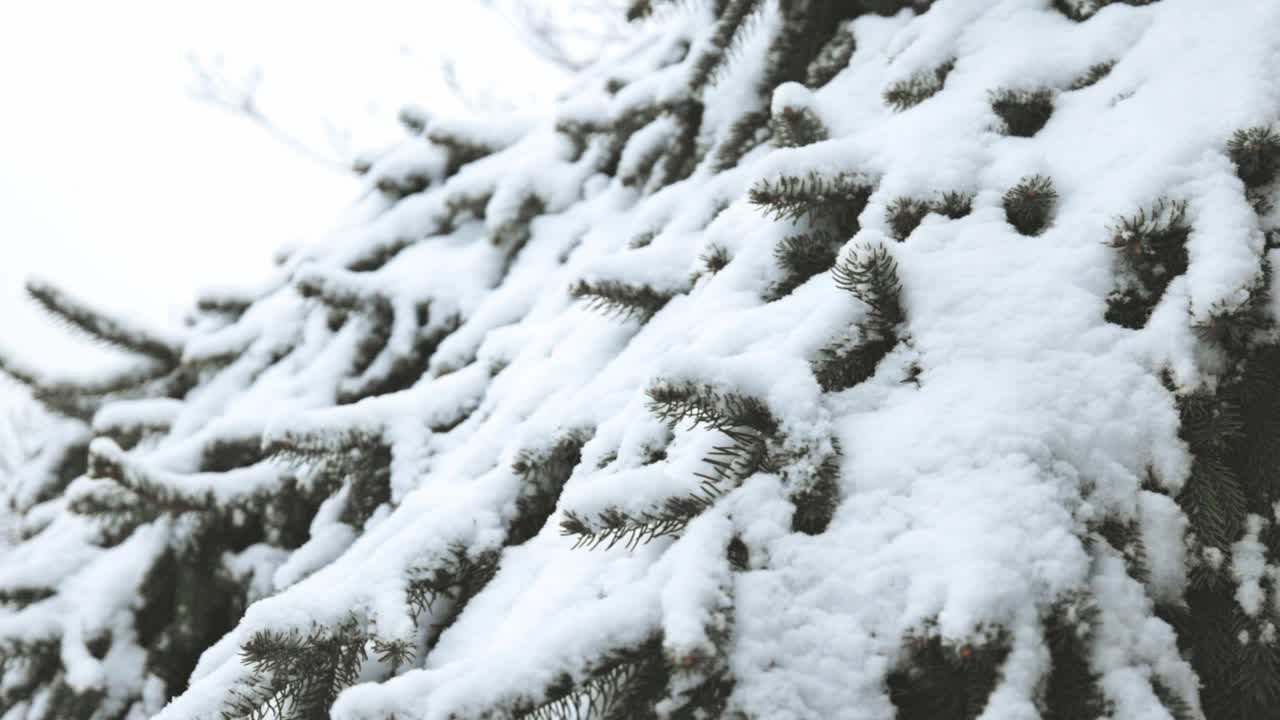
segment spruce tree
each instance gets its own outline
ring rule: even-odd
[[[367,193],[339,232],[281,256],[273,279],[256,290],[205,292],[182,331],[162,332],[97,310],[44,281],[29,283],[30,299],[72,330],[119,350],[121,363],[81,378],[53,374],[44,359],[0,353],[0,369],[55,416],[43,449],[10,479],[11,546],[0,553],[0,714],[5,720],[591,718],[1156,718],[1234,720],[1270,717],[1280,700],[1276,567],[1280,567],[1280,343],[1271,289],[1277,142],[1266,114],[1152,124],[1150,154],[1103,144],[1089,151],[1115,178],[1084,177],[1040,129],[1054,110],[1053,90],[995,92],[992,87],[1068,87],[1081,68],[1030,68],[1023,79],[972,60],[1023,17],[1065,48],[1122,12],[1182,38],[1207,77],[1184,80],[1234,114],[1263,92],[1275,68],[1236,78],[1214,62],[1225,52],[1275,54],[1240,33],[1273,18],[1263,3],[1223,5],[1224,22],[1191,28],[1180,4],[1072,0],[975,10],[963,0],[710,0],[704,3],[629,2],[636,38],[583,75],[548,117],[529,124],[404,111],[405,142],[366,167]],[[1129,117],[1066,112],[1084,93],[1063,94],[1054,132],[1089,144]],[[946,82],[951,62],[890,74],[884,62],[920,43],[932,62],[951,57],[973,83]],[[1149,158],[1198,158],[1196,166],[1138,183],[1121,169]],[[1045,168],[1008,188],[1004,153]],[[937,38],[955,38],[958,8],[975,39],[938,51]],[[995,111],[1017,142],[982,134]],[[963,117],[932,117],[953,93]],[[1107,74],[1098,64],[1073,85],[1085,88]]]

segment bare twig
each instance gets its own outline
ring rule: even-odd
[[[567,71],[578,71],[594,63],[607,48],[621,39],[625,32],[625,3],[618,0],[575,0],[566,7],[557,3],[556,10],[550,10],[531,0],[481,0],[506,19],[518,33],[525,46],[538,56]]]
[[[192,98],[249,119],[276,140],[298,153],[322,165],[341,172],[351,172],[351,163],[346,153],[334,154],[322,152],[301,140],[283,127],[264,112],[258,103],[258,93],[262,78],[262,68],[256,67],[240,78],[234,80],[225,72],[220,55],[207,60],[191,53],[189,60],[192,70],[193,83],[189,90]],[[339,133],[333,123],[326,123],[331,144],[336,144],[335,139],[341,138],[345,144],[350,133]]]

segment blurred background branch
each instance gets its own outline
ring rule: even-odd
[[[626,0],[491,0],[475,0],[508,25],[525,51],[568,75],[594,63],[627,36]],[[304,134],[265,109],[262,92],[265,69],[259,63],[238,71],[229,68],[222,52],[202,54],[193,51],[187,56],[190,67],[189,96],[194,100],[247,119],[280,144],[323,167],[340,172],[352,172],[358,141],[352,128],[324,116],[315,121],[324,128],[325,143],[305,140]],[[451,94],[465,109],[482,112],[509,111],[513,103],[488,89],[459,79],[459,59],[444,53],[437,62],[440,79]],[[413,47],[401,46],[401,56],[408,59],[416,55]],[[403,102],[418,100],[406,97]]]
[[[191,82],[188,91],[191,98],[246,118],[283,145],[317,163],[336,171],[351,171],[350,131],[338,128],[329,120],[323,120],[329,139],[329,147],[323,150],[306,143],[263,110],[260,99],[260,91],[264,70],[258,65],[239,75],[228,72],[222,54],[205,57],[193,52],[187,56],[191,69]]]

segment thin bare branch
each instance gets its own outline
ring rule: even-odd
[[[300,139],[269,116],[261,109],[258,98],[262,77],[262,68],[255,67],[241,78],[232,79],[225,70],[220,55],[206,60],[192,53],[189,57],[193,82],[189,90],[190,96],[194,99],[248,119],[280,143],[315,162],[340,172],[351,172],[352,164],[347,153],[332,154],[320,151]],[[344,135],[337,132],[334,124],[326,122],[331,144]]]

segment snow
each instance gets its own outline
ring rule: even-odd
[[[1265,553],[1266,549],[1258,537],[1264,526],[1264,519],[1256,515],[1249,515],[1246,521],[1246,536],[1234,545],[1232,556],[1233,560],[1232,571],[1238,583],[1236,598],[1240,606],[1248,615],[1256,616],[1262,607],[1265,597],[1261,582],[1268,571]]]
[[[756,148],[735,168],[715,174],[705,161],[687,179],[651,193],[597,175],[592,147],[575,159],[553,127],[567,118],[605,119],[683,88],[684,66],[643,32],[616,74],[629,84],[607,101],[586,81],[546,116],[481,123],[433,116],[426,132],[380,158],[373,177],[429,176],[431,185],[400,201],[365,199],[330,236],[289,256],[246,314],[225,327],[193,328],[182,357],[209,365],[208,377],[181,402],[111,403],[95,416],[95,430],[136,423],[172,427],[155,445],[128,451],[97,437],[90,450],[175,493],[225,508],[272,489],[285,474],[276,463],[200,473],[199,452],[219,438],[379,430],[392,445],[391,502],[360,530],[338,521],[352,484],[323,502],[300,548],[257,545],[224,556],[225,570],[248,581],[253,602],[238,625],[202,656],[190,687],[157,715],[163,720],[218,717],[230,689],[250,672],[236,652],[256,631],[305,632],[353,618],[373,636],[425,645],[425,628],[451,622],[432,650],[392,679],[371,665],[331,710],[337,719],[470,717],[518,702],[538,702],[563,672],[580,681],[601,656],[660,634],[667,657],[721,657],[737,681],[729,705],[759,718],[891,718],[885,677],[903,658],[902,638],[928,627],[947,643],[966,643],[1002,627],[1011,653],[981,720],[1030,720],[1048,659],[1043,618],[1058,599],[1086,592],[1100,611],[1090,661],[1119,718],[1167,720],[1151,681],[1196,704],[1198,682],[1152,603],[1177,601],[1187,587],[1186,519],[1170,496],[1142,488],[1147,477],[1175,496],[1191,471],[1174,398],[1158,377],[1165,367],[1184,388],[1212,369],[1186,325],[1251,282],[1263,249],[1261,230],[1222,147],[1231,131],[1268,114],[1280,83],[1256,69],[1275,62],[1274,40],[1238,28],[1276,26],[1280,9],[1259,3],[1114,5],[1075,25],[1037,0],[939,0],[928,13],[861,18],[851,23],[858,47],[850,67],[819,91],[783,85],[771,107],[809,107],[826,123],[832,139],[801,148]],[[865,243],[882,244],[897,263],[906,318],[902,341],[865,383],[823,394],[807,361],[868,311],[821,273],[775,303],[760,298],[777,276],[772,247],[797,225],[767,218],[745,198],[754,181],[818,169],[865,174],[877,187],[842,255]],[[116,550],[92,547],[83,520],[50,505],[48,527],[0,561],[0,589],[48,585],[58,592],[18,612],[0,611],[0,637],[58,637],[72,684],[140,692],[144,681],[125,615],[149,560],[166,546],[167,520],[145,525]],[[664,426],[649,410],[645,391],[661,381],[703,383],[759,398],[779,421],[778,454],[795,462],[742,479],[675,537],[577,550],[557,529],[567,510],[592,518],[608,507],[639,514],[696,491],[706,455],[725,438],[706,427]],[[1134,333],[1102,318],[1115,271],[1107,224],[1164,194],[1190,202],[1190,271],[1173,281],[1147,328]],[[546,526],[525,544],[503,546],[523,486],[512,462],[578,429],[591,434]],[[453,620],[454,601],[439,602],[415,622],[403,597],[412,574],[445,564],[459,545],[472,557],[499,551],[498,572]],[[567,295],[579,278],[645,284],[675,296],[647,322],[601,317]],[[397,392],[338,405],[353,381],[382,372],[450,317],[459,322],[418,380]],[[1056,89],[1054,117],[1031,139],[999,135],[986,92],[1013,85]],[[895,196],[972,190],[975,212],[959,220],[929,218],[902,244],[888,238],[882,216]],[[839,508],[821,535],[792,532],[792,492],[839,446]],[[1061,200],[1045,233],[1025,238],[1005,222],[1000,196],[1021,177],[1039,172],[1052,176]],[[1271,578],[1255,514],[1242,541],[1208,559],[1232,570],[1243,610],[1258,614]],[[363,367],[355,361],[368,319],[331,326],[328,307],[299,287],[391,309],[385,347]],[[726,66],[707,91],[714,137],[722,137],[762,68],[746,59]],[[1137,521],[1147,548],[1150,582],[1135,581],[1118,551],[1081,538],[1102,520]],[[901,113],[883,105],[884,82],[956,58],[943,92]],[[446,179],[433,128],[487,144],[495,152]],[[669,143],[677,124],[655,119],[622,149],[619,178]],[[701,34],[707,21],[690,6],[668,11],[669,36]],[[1067,93],[1071,79],[1093,63],[1115,58],[1115,71],[1093,88]],[[516,253],[504,238],[534,197],[543,205]],[[712,243],[733,258],[718,274],[689,278]],[[777,23],[778,4],[768,2],[743,44],[753,48]],[[118,639],[102,662],[84,649],[90,632],[110,627]],[[445,217],[459,197],[485,200],[484,220]],[[402,242],[406,246],[378,268],[355,270],[352,262]],[[733,571],[724,554],[735,536],[749,551],[748,570]],[[1186,113],[1187,86],[1212,113]],[[73,599],[111,588],[95,605]],[[653,231],[648,246],[629,247],[637,234]],[[720,649],[712,635],[726,628],[732,639]],[[101,482],[79,478],[71,495]]]

